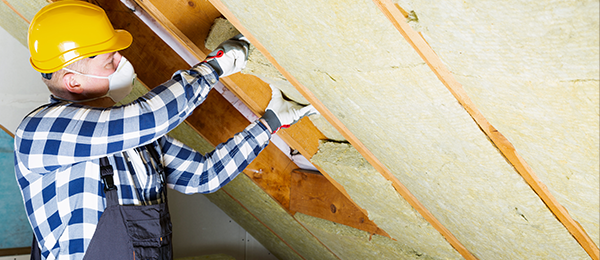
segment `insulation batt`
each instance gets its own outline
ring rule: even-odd
[[[418,14],[418,22],[409,23],[422,32],[428,42],[461,83],[481,112],[513,145],[555,197],[583,227],[596,245],[600,245],[599,208],[600,198],[599,185],[600,168],[599,83],[600,9],[598,1],[451,1],[446,1],[432,5],[417,1],[397,0],[400,5]]]
[[[310,104],[296,89],[267,59],[260,51],[256,50],[254,46],[250,45],[249,55],[247,65],[241,72],[242,73],[256,76],[265,82],[279,89],[290,99],[300,104]],[[230,22],[223,18],[215,18],[205,42],[205,48],[212,50],[216,49],[220,43],[240,33]],[[315,126],[330,140],[345,141],[345,139],[324,117],[319,114],[308,116]]]
[[[407,251],[405,246],[401,242],[395,241],[386,237],[377,235],[372,236],[367,232],[342,225],[326,220],[298,213],[294,217],[305,226],[313,234],[326,244],[330,245],[330,249],[341,259],[401,259],[405,260],[414,259],[424,260],[437,259],[420,252],[411,251]],[[442,258],[445,259],[461,259],[459,258]]]
[[[469,115],[372,1],[309,1],[223,0],[226,6],[279,63],[329,109],[402,184],[471,252],[480,259],[589,259],[589,256],[479,128]],[[597,83],[597,51],[590,46],[598,46],[597,30],[598,2],[587,1],[570,4],[558,1],[552,3],[472,1],[444,1],[410,6],[422,27],[447,34],[438,36],[423,35],[467,90],[484,114],[515,146],[554,193],[592,236],[598,231],[598,130],[597,89],[584,86]],[[451,51],[457,58],[463,50],[468,52],[470,60],[448,58]],[[585,26],[581,31],[577,26],[553,27],[559,22]],[[563,179],[556,186],[550,178],[551,174]],[[513,41],[522,33],[530,33],[531,37]],[[559,47],[553,35],[564,37]],[[583,38],[569,42],[568,36]],[[560,27],[565,33],[553,32]],[[490,24],[496,18],[501,21]]]
[[[347,143],[324,141],[320,143],[319,150],[310,161],[322,168],[329,176],[342,185],[351,197],[359,206],[367,211],[369,219],[376,223],[378,227],[386,231],[391,237],[397,241],[396,249],[388,253],[409,254],[404,258],[414,258],[420,256],[436,259],[459,259],[463,258],[451,246],[438,231],[434,228],[414,209],[398,193],[393,187],[391,182],[387,180],[370,165],[354,147]],[[357,248],[357,251],[372,252],[363,248]],[[341,245],[332,242],[334,248]],[[375,244],[369,247],[377,247]],[[372,250],[378,252],[383,250]]]

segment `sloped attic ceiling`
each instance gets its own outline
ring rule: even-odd
[[[558,1],[534,3],[530,1],[447,1],[436,3],[413,1],[263,1],[259,0],[167,1],[154,0],[137,2],[199,59],[209,51],[203,44],[214,19],[224,14],[308,101],[350,142],[330,142],[308,119],[280,133],[280,137],[314,163],[323,175],[320,182],[311,182],[313,174],[294,172],[297,165],[271,145],[244,174],[210,198],[280,259],[365,259],[377,257],[388,259],[598,259],[599,229],[599,28],[599,1]],[[96,1],[109,15],[116,28],[125,28],[134,34],[134,45],[123,53],[135,66],[140,78],[147,86],[157,86],[175,70],[189,66],[126,8],[110,1]],[[232,94],[225,89],[222,96],[214,93],[174,135],[195,147],[201,143],[217,144],[248,123],[223,97]],[[261,114],[269,100],[269,86],[252,76],[234,75],[222,82],[256,114]],[[3,5],[2,14],[16,24],[13,35],[23,35],[23,24],[43,5],[7,0],[25,19],[21,19]],[[323,192],[298,197],[326,181],[340,198],[349,200],[346,207]],[[331,202],[332,207],[310,204],[312,200]],[[356,213],[341,216],[351,209]]]

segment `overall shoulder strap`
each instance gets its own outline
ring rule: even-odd
[[[113,169],[109,162],[108,158],[107,157],[104,157],[100,158],[100,173],[105,185],[104,189],[107,191],[112,190],[118,188],[114,185],[113,174]]]
[[[107,202],[107,206],[115,205],[119,205],[118,202],[117,188],[114,184],[113,174],[113,167],[111,166],[107,157],[101,157],[100,160],[100,174],[102,179],[104,183],[104,189],[106,196]]]
[[[154,163],[151,167],[154,167],[157,172],[159,175],[162,187],[162,193],[165,203],[167,200],[167,193],[166,178],[166,174],[164,170],[164,168],[157,150],[156,149],[153,142],[145,146],[146,149],[150,154]]]

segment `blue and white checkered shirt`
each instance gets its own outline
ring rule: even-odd
[[[106,206],[102,182],[100,175],[99,158],[107,156],[115,172],[114,183],[118,187],[119,201],[122,205],[140,205],[141,201],[137,194],[142,194],[143,200],[152,203],[157,201],[162,187],[153,171],[146,169],[144,154],[138,147],[151,143],[159,153],[166,172],[168,187],[187,194],[214,192],[237,176],[267,145],[271,135],[262,123],[255,122],[226,142],[217,146],[215,150],[204,156],[166,134],[184,120],[206,97],[218,79],[217,74],[208,65],[200,65],[189,70],[176,72],[169,81],[155,88],[142,97],[127,105],[102,109],[52,99],[52,103],[33,112],[24,119],[15,134],[15,167],[17,180],[21,188],[27,214],[45,259],[82,259],[95,231],[96,226]],[[126,158],[130,158],[135,174],[128,171]],[[135,187],[136,182],[144,187]]]

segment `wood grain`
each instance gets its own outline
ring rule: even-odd
[[[368,219],[366,215],[355,207],[353,203],[337,190],[323,175],[312,172],[300,170],[296,170],[292,172],[291,184],[290,209],[308,215],[328,220],[355,228],[374,234],[390,237],[386,232],[377,227],[377,225]]]

